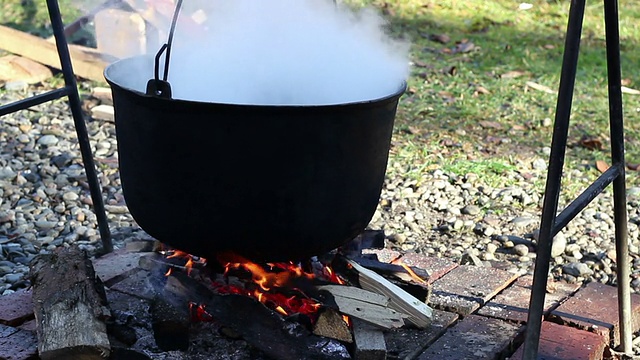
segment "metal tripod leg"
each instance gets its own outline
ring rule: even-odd
[[[47,4],[48,8],[60,61],[65,82],[65,88],[73,118],[83,162],[87,177],[94,209],[96,215],[104,252],[111,252],[113,249],[110,232],[103,202],[100,185],[98,179],[86,127],[83,116],[80,99],[78,92],[76,80],[74,75],[67,42],[64,33],[64,28],[57,0],[47,0]]]
[[[620,66],[617,0],[604,0],[607,57],[612,167],[605,172],[560,214],[556,217],[567,139],[573,93],[576,74],[585,5],[585,0],[573,0],[570,9],[557,105],[553,137],[542,213],[538,248],[524,345],[523,360],[537,359],[547,281],[553,236],[559,231],[612,182],[614,193],[614,213],[616,229],[616,238],[618,299],[622,351],[629,354],[632,350],[628,255],[624,149]]]

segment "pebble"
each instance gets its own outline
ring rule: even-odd
[[[441,168],[412,172],[419,164],[409,163],[407,159],[390,158],[387,174],[376,213],[368,227],[373,230],[383,230],[391,250],[422,253],[459,262],[464,257],[479,266],[487,261],[507,263],[510,271],[531,272],[537,249],[535,229],[539,222],[543,188],[550,149],[546,147],[534,151],[529,157],[513,154],[518,171],[505,172],[501,181],[489,183],[484,174],[456,173]],[[8,115],[2,118],[0,133],[13,140],[0,150],[0,261],[0,289],[4,292],[16,290],[11,286],[22,283],[30,261],[36,253],[53,251],[76,243],[93,253],[98,245],[97,225],[76,140],[69,135],[76,131],[65,101],[35,107],[34,118]],[[551,272],[556,280],[615,282],[615,252],[613,248],[612,193],[606,192],[599,196],[559,233],[553,238]],[[120,180],[117,170],[117,148],[114,123],[97,121],[87,123],[91,143],[106,161],[99,169],[108,218],[112,231],[117,232],[123,223],[134,230],[126,236],[114,237],[116,247],[121,246],[125,238],[143,233],[136,225],[124,203]],[[629,238],[630,248],[640,255],[640,186],[628,184]],[[574,183],[584,183],[592,175],[586,171],[568,171],[565,175]],[[640,281],[633,281],[631,291],[640,292]],[[640,261],[633,261],[632,271],[640,273]],[[3,101],[13,98],[17,99],[20,94],[7,93]]]

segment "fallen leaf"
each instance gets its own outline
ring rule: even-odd
[[[600,160],[597,160],[596,163],[596,168],[602,173],[609,169],[609,165],[604,161]]]
[[[635,164],[627,163],[626,165],[629,170],[635,171],[639,171],[640,169],[640,164]]]
[[[449,43],[451,39],[448,35],[444,34],[432,34],[428,36],[428,39],[435,42],[443,44]]]
[[[425,68],[430,67],[431,65],[426,63],[419,60],[414,60],[413,63],[415,66]]]
[[[545,44],[544,47],[545,49],[550,50],[555,49],[555,45],[549,44]]]
[[[455,45],[457,46],[451,50],[454,53],[467,53],[472,51],[476,48],[475,44],[469,41],[465,40]]]
[[[555,94],[557,92],[552,89],[544,85],[538,84],[534,82],[528,81],[526,82],[526,86],[536,90],[551,94]]]
[[[486,95],[491,94],[491,92],[489,90],[482,86],[477,86],[474,92],[474,96],[477,96],[481,94]]]
[[[457,73],[457,67],[455,66],[450,66],[443,69],[442,72],[448,74],[452,76],[455,76]]]
[[[447,102],[455,102],[456,100],[454,96],[451,92],[445,91],[439,91],[438,94],[441,98]]]
[[[596,138],[584,137],[580,140],[579,145],[587,149],[592,150],[602,150],[603,146],[603,145],[602,141]]]
[[[519,77],[525,75],[526,73],[525,71],[517,70],[512,70],[514,71],[509,71],[501,75],[500,74],[500,78],[505,79],[511,79]]]
[[[503,127],[503,125],[501,123],[493,121],[481,121],[478,123],[481,127],[485,128],[502,129]]]
[[[631,79],[626,78],[621,80],[621,85],[624,86],[629,86],[631,83],[632,82]]]

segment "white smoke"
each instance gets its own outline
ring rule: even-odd
[[[199,16],[200,24],[190,20],[188,9],[199,8],[198,4],[184,0],[185,9],[181,16],[188,20],[177,23],[170,61],[168,80],[173,90],[173,98],[220,103],[298,105],[343,103],[372,100],[397,92],[409,73],[408,43],[391,38],[385,31],[385,20],[371,8],[353,10],[343,6],[337,6],[330,0],[205,0],[200,8],[206,9],[206,17]],[[153,74],[152,68],[136,73],[144,78],[135,80],[135,84],[144,84]]]

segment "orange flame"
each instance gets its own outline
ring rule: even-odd
[[[288,286],[293,279],[301,278],[314,279],[314,275],[306,272],[300,267],[291,262],[287,263],[272,263],[266,264],[272,268],[269,270],[277,269],[282,270],[277,272],[273,271],[268,271],[258,264],[252,262],[240,256],[227,253],[219,256],[220,263],[225,267],[225,276],[230,269],[243,269],[251,273],[253,281],[265,291],[269,291],[274,288],[280,288]]]
[[[427,281],[422,278],[415,273],[409,266],[404,263],[399,259],[395,259],[390,262],[394,264],[402,266],[405,270],[411,277],[412,278],[419,283],[426,285],[428,284]]]

